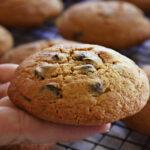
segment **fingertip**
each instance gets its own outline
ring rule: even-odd
[[[15,71],[18,66],[17,64],[0,64],[0,73],[1,71],[0,78],[0,83],[5,83],[9,81],[13,78],[14,74]]]
[[[7,83],[3,84],[0,85],[0,98],[2,98],[6,96],[7,96],[7,91],[10,84],[8,81]]]
[[[3,106],[8,107],[15,107],[15,106],[10,100],[8,96],[1,98],[0,101],[0,107],[5,107]]]
[[[107,123],[109,124],[105,124],[100,127],[100,131],[98,132],[102,133],[106,133],[109,132],[111,127],[111,123]]]

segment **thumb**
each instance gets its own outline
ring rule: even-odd
[[[8,82],[4,84],[0,84],[0,98],[7,96],[7,91],[10,83]]]

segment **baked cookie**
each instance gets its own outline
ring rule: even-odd
[[[4,54],[0,60],[0,63],[12,63],[19,64],[26,58],[32,54],[38,51],[39,50],[49,47],[53,46],[53,45],[62,43],[65,44],[73,44],[76,42],[65,40],[58,39],[56,40],[42,40],[34,42],[32,42],[20,45],[12,49]]]
[[[93,43],[98,44],[117,49],[124,49],[136,45],[140,43],[146,39],[150,38],[150,20],[145,17],[144,16],[142,11],[135,6],[131,4],[126,2],[114,1],[92,1],[94,2],[89,2],[81,3],[74,5],[67,10],[62,14],[57,21],[57,25],[60,33],[66,38],[78,41],[89,43]]]
[[[150,114],[150,98],[147,104],[142,111],[141,111],[135,115],[124,120],[128,127],[137,131],[141,133],[147,134],[150,135],[150,116],[149,118]],[[150,66],[144,66],[143,68],[146,73],[147,73],[149,79],[150,81]]]
[[[62,10],[63,8],[63,3],[60,1],[62,0],[5,0],[0,2],[0,24],[2,24],[6,26],[21,27],[31,27],[41,25],[45,20],[45,19],[54,17],[58,15]]]
[[[12,102],[21,108],[34,115],[42,119],[53,122],[58,123],[77,125],[97,125],[114,121],[134,114],[142,109],[146,103],[149,96],[149,85],[147,77],[143,71],[132,61],[126,57],[110,49],[101,46],[93,45],[79,44],[77,45],[57,45],[38,52],[25,60],[19,67],[16,72],[15,79],[12,81],[8,91],[8,94]]]
[[[8,30],[1,26],[0,27],[0,58],[4,53],[5,52],[10,49],[13,45],[13,38],[11,34]]]
[[[140,8],[147,12],[150,12],[150,0],[124,0],[130,2],[136,5]]]

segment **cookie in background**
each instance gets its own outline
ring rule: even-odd
[[[11,27],[32,27],[41,25],[46,19],[55,17],[59,15],[63,9],[63,3],[60,1],[62,0],[4,0],[0,2],[0,24]]]
[[[150,0],[124,0],[122,1],[127,1],[132,3],[136,5],[144,11],[149,12],[150,12]]]
[[[141,133],[145,134],[150,135],[150,98],[147,104],[140,112],[133,116],[125,119],[124,121],[128,127]],[[143,68],[147,75],[150,81],[150,65],[147,66],[144,66]]]
[[[101,45],[119,50],[125,49],[136,45],[139,44],[150,37],[150,23],[149,19],[144,16],[144,14],[139,8],[132,4],[126,2],[114,1],[91,1],[87,2],[76,4],[72,6],[61,15],[58,19],[56,23],[58,27],[60,34],[65,37],[65,38],[82,42]]]
[[[13,37],[9,31],[5,28],[0,25],[0,57],[11,48],[12,48],[13,44]]]
[[[68,40],[60,39],[57,39],[53,40],[41,40],[37,41],[24,44],[23,44],[11,49],[11,50],[7,52],[1,57],[0,62],[1,63],[12,63],[19,64],[26,58],[39,50],[41,50],[45,48],[50,47],[57,44],[77,44],[77,42],[70,41]]]

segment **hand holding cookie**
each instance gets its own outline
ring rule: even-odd
[[[0,134],[1,134],[0,141],[0,145],[23,143],[54,143],[58,141],[67,141],[80,139],[89,136],[98,132],[103,133],[108,131],[110,127],[110,125],[109,124],[100,126],[86,127],[77,126],[61,125],[56,124],[48,122],[42,121],[38,119],[31,116],[30,115],[14,106],[8,97],[3,97],[0,101]],[[9,82],[9,80],[13,77],[13,73],[18,65],[0,65],[0,72],[4,72],[0,75],[0,83]],[[3,90],[6,93],[7,89],[7,85]],[[0,96],[0,98],[3,94],[4,93],[0,92]],[[3,89],[1,89],[2,84],[0,86],[0,91]],[[6,74],[8,74],[11,76],[6,76]]]

